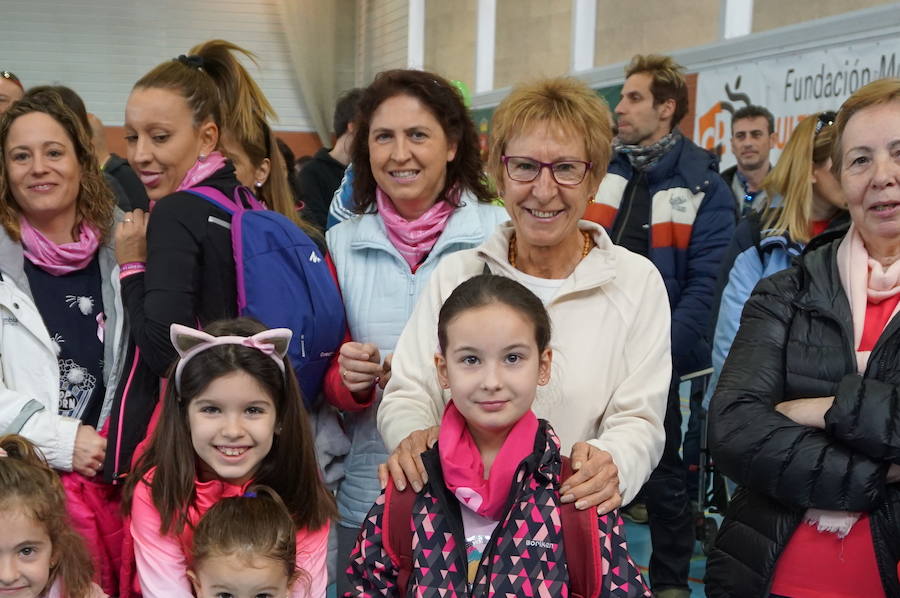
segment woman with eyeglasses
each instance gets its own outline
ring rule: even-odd
[[[843,234],[849,225],[845,199],[840,184],[831,171],[835,112],[826,111],[808,117],[799,123],[791,135],[776,165],[761,183],[767,197],[767,203],[760,212],[750,211],[739,223],[727,255],[735,256],[725,279],[716,322],[712,354],[713,375],[708,386],[706,401],[711,397],[738,328],[743,307],[757,283],[763,278],[789,267],[793,258],[799,255],[813,238],[826,233],[828,238]]]
[[[440,418],[449,397],[435,376],[436,324],[440,305],[460,282],[486,271],[517,279],[542,299],[551,317],[553,364],[549,385],[540,387],[532,410],[551,423],[560,438],[562,454],[571,455],[574,475],[562,484],[562,500],[581,509],[596,508],[604,514],[631,500],[649,477],[662,452],[664,440],[663,420],[671,373],[669,302],[659,272],[648,260],[614,244],[600,225],[581,219],[607,170],[611,149],[611,121],[608,107],[585,84],[570,78],[554,78],[516,87],[494,113],[488,170],[494,178],[510,219],[479,247],[455,253],[443,260],[433,275],[397,345],[391,376],[377,419],[385,444],[394,450],[382,479],[386,484],[388,471],[399,489],[410,483],[417,492],[428,479],[419,455],[436,441]],[[483,409],[500,413],[509,407],[505,397],[518,389],[502,384],[499,378],[493,399]],[[446,356],[465,360],[476,368],[478,356]],[[510,368],[516,363],[516,348],[510,348]]]
[[[413,70],[393,70],[380,73],[360,98],[351,155],[355,170],[354,189],[355,216],[328,230],[327,242],[345,304],[349,333],[326,377],[325,394],[329,401],[344,412],[344,426],[352,442],[344,463],[345,476],[337,494],[341,520],[338,530],[338,596],[350,589],[344,570],[363,521],[381,491],[376,470],[389,456],[376,427],[375,417],[383,389],[391,374],[391,354],[419,296],[439,262],[453,252],[478,246],[507,217],[503,209],[490,203],[492,196],[483,174],[476,129],[457,89],[437,74]]]
[[[740,326],[710,405],[709,442],[717,468],[740,483],[707,561],[707,596],[737,598],[767,596],[850,598],[900,596],[897,567],[900,560],[900,367],[900,327],[897,316],[900,302],[900,79],[882,79],[858,89],[842,106],[833,126],[832,171],[840,182],[852,222],[845,236],[813,241],[793,266],[761,281],[744,308]]]
[[[16,75],[9,71],[4,70],[0,70],[0,114],[4,113],[11,107],[13,103],[21,99],[24,95],[24,89],[22,84]]]

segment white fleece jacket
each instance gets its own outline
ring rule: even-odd
[[[597,246],[582,260],[547,306],[552,322],[551,346],[553,353],[551,382],[538,390],[533,410],[538,417],[549,420],[559,436],[566,455],[577,441],[586,441],[610,453],[619,471],[620,491],[626,505],[649,477],[662,453],[665,438],[663,420],[671,375],[670,308],[664,284],[656,267],[649,260],[613,244],[604,230],[594,223],[579,221],[579,228],[590,232]],[[433,356],[438,349],[437,320],[441,305],[459,283],[483,272],[485,262],[492,273],[517,278],[520,273],[508,263],[508,242],[514,228],[506,222],[479,248],[457,252],[444,258],[432,276],[398,342],[392,364],[392,374],[378,412],[378,427],[389,450],[393,450],[411,432],[439,424],[448,396],[444,395],[437,379]]]

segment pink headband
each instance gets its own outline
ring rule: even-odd
[[[170,328],[170,338],[180,358],[176,367],[174,379],[176,392],[181,393],[181,374],[186,363],[196,355],[212,347],[232,344],[253,348],[271,357],[284,375],[285,371],[284,361],[292,335],[292,330],[285,328],[278,328],[266,330],[249,337],[239,336],[213,336],[202,331],[178,324],[172,324]]]

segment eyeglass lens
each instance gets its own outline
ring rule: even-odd
[[[559,161],[548,165],[529,158],[519,157],[509,157],[506,164],[508,173],[511,179],[520,182],[531,182],[539,176],[541,169],[545,166],[549,167],[552,175],[557,183],[565,185],[572,185],[580,183],[583,179],[588,167],[587,163],[579,161]]]

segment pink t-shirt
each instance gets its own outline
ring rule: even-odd
[[[133,536],[137,571],[144,598],[193,598],[191,585],[187,577],[188,555],[185,549],[192,544],[193,529],[187,528],[178,536],[172,535],[162,536],[159,532],[161,523],[159,514],[153,503],[150,488],[146,483],[139,483],[135,489],[131,513],[131,532]],[[314,531],[300,530],[297,534],[297,567],[306,573],[307,577],[293,584],[291,598],[325,598],[327,582],[326,563],[329,525]],[[190,507],[189,520],[195,525],[209,508],[222,498],[242,495],[249,483],[242,487],[217,480],[205,482],[196,481],[196,502]],[[146,476],[152,480],[153,470]]]
[[[473,582],[485,548],[489,542],[498,522],[481,516],[460,503],[460,508],[466,541],[468,576],[469,583]]]
[[[47,598],[69,598],[63,593],[62,586],[62,581],[58,578],[44,596]],[[92,584],[89,595],[84,598],[108,598],[101,588],[95,584]]]

